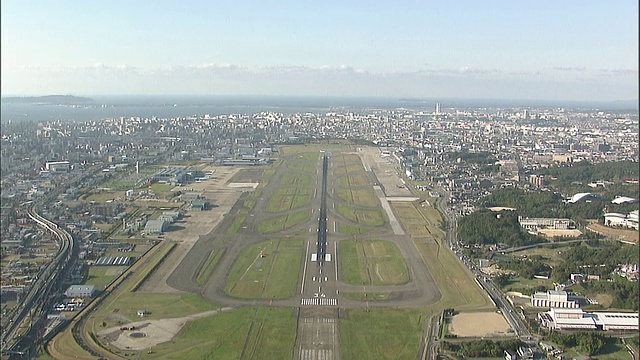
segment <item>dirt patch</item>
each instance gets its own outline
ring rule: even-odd
[[[635,230],[631,230],[611,228],[597,223],[592,223],[586,229],[605,236],[616,238],[621,240],[630,242],[639,243],[640,237],[640,232]]]
[[[506,332],[511,328],[502,315],[494,312],[481,312],[477,313],[463,313],[453,316],[449,328],[449,332],[458,336],[459,337],[480,337],[503,336],[511,336],[515,334],[513,332]]]
[[[576,229],[543,229],[538,232],[548,238],[561,237],[566,237],[573,238],[578,237],[583,234],[580,230]]]
[[[609,294],[598,294],[592,297],[599,303],[597,304],[599,304],[605,308],[606,308],[610,307],[613,301],[613,296]]]
[[[232,307],[226,307],[218,310],[214,310],[179,318],[175,318],[152,320],[145,320],[126,324],[126,329],[120,326],[108,328],[98,333],[98,336],[107,340],[112,345],[120,349],[135,350],[143,350],[172,340],[187,322],[215,315],[221,312],[232,310]]]

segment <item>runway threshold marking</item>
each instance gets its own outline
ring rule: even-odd
[[[337,306],[338,304],[338,299],[334,298],[327,298],[319,297],[315,298],[303,298],[301,301],[301,305],[304,306]]]

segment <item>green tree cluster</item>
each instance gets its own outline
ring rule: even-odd
[[[495,244],[500,243],[512,246],[520,246],[537,243],[542,241],[542,239],[522,231],[516,213],[509,211],[498,213],[487,210],[480,210],[462,218],[459,222],[458,229],[458,239],[469,244]]]
[[[636,246],[618,243],[594,242],[595,247],[583,243],[566,250],[563,254],[563,261],[552,270],[552,278],[554,282],[564,283],[572,273],[581,273],[591,275],[599,275],[602,280],[585,282],[583,285],[589,293],[602,293],[609,294],[614,298],[611,307],[617,308],[639,310],[638,298],[640,300],[640,284],[612,275],[613,270],[620,264],[638,264],[640,260],[640,255],[637,250]],[[610,279],[618,281],[608,281],[604,279]]]
[[[588,292],[610,294],[613,298],[611,305],[611,307],[615,308],[635,310],[635,311],[639,310],[640,288],[637,282],[631,282],[625,279],[620,279],[620,281],[615,281],[611,282],[607,281],[591,281],[582,285],[587,289]]]
[[[533,279],[535,275],[543,275],[550,276],[552,271],[551,267],[547,264],[539,260],[529,259],[515,259],[508,261],[500,262],[501,267],[515,271],[522,277],[528,279]]]
[[[638,162],[629,161],[607,162],[595,164],[585,161],[574,163],[569,166],[558,166],[540,170],[539,175],[547,175],[557,179],[557,184],[569,184],[573,182],[581,182],[585,183],[602,180],[607,181],[619,181],[624,178],[638,178],[640,175],[640,171],[638,166]]]
[[[597,355],[604,347],[606,343],[606,339],[603,335],[593,332],[586,332],[582,332],[562,334],[564,333],[553,332],[545,338],[548,341],[555,343],[564,348],[577,347],[581,350],[589,355]]]
[[[479,201],[478,205],[485,207],[493,207],[495,206],[515,208],[517,213],[524,217],[565,218],[570,218],[581,223],[583,219],[592,219],[601,217],[603,214],[603,208],[607,205],[607,201],[599,201],[575,203],[576,204],[565,203],[562,195],[556,192],[546,191],[526,191],[522,189],[512,188],[499,189],[483,198]]]
[[[584,243],[571,247],[562,254],[563,260],[560,264],[553,269],[552,275],[552,279],[557,282],[565,282],[571,273],[586,273],[590,275],[598,275],[602,277],[608,277],[618,264],[623,264],[627,263],[638,264],[640,261],[640,257],[635,246],[619,243],[595,242],[596,246],[590,246]]]
[[[507,350],[515,351],[524,344],[518,339],[513,339],[511,340],[498,341],[484,340],[480,340],[458,343],[452,343],[444,341],[440,344],[443,350],[454,352],[465,357],[500,357],[504,356],[504,351]]]

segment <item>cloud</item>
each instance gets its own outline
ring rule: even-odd
[[[554,67],[551,69],[558,71],[585,71],[588,69],[584,67],[564,67],[558,66],[560,67]]]
[[[123,94],[229,94],[369,96],[418,97],[548,99],[587,100],[626,99],[638,97],[637,80],[639,71],[626,69],[594,69],[562,66],[522,71],[512,71],[468,65],[458,68],[429,69],[403,72],[372,72],[346,64],[309,66],[291,65],[256,66],[222,63],[206,63],[168,67],[144,68],[123,64],[115,65],[99,63],[84,66],[66,67],[46,67],[23,66],[16,72],[3,72],[2,93],[34,93]]]

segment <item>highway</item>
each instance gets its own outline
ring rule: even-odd
[[[20,305],[2,319],[2,352],[6,354],[19,355],[28,354],[35,345],[45,327],[46,316],[52,305],[52,300],[59,290],[59,286],[72,257],[74,244],[73,237],[67,232],[59,228],[57,224],[40,216],[35,210],[34,205],[28,204],[27,216],[40,227],[54,234],[59,243],[59,249],[57,255],[39,275],[33,285]],[[25,331],[18,335],[18,330],[26,327]]]

